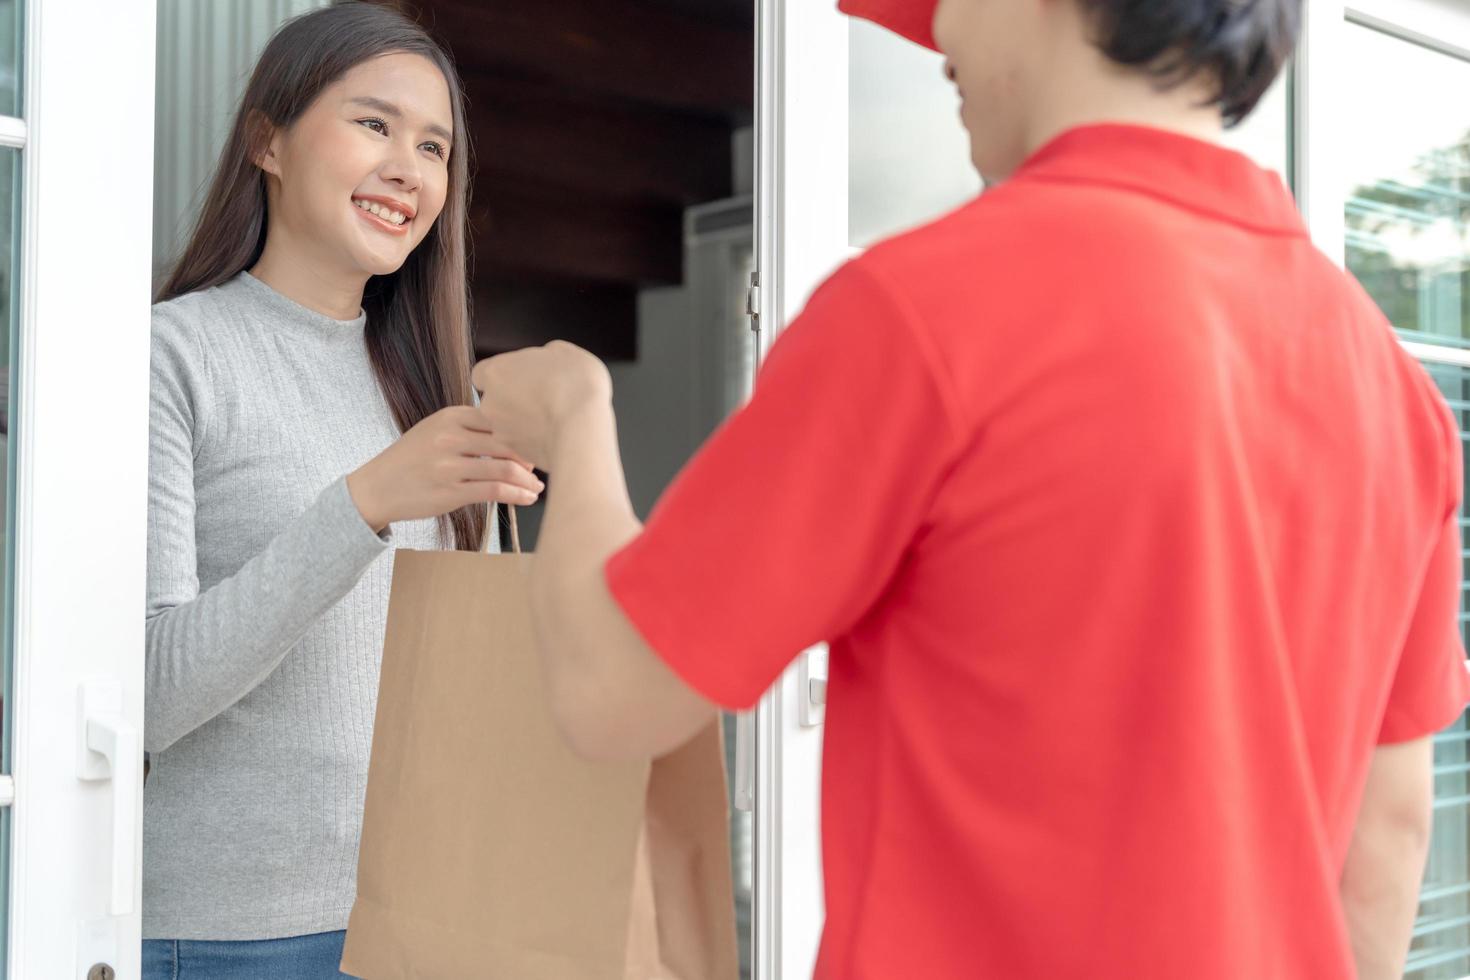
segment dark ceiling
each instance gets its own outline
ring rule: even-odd
[[[731,131],[750,119],[753,90],[753,2],[734,0],[409,0],[402,4],[451,49],[464,79],[476,172],[471,211],[478,350],[485,354],[558,338],[572,340],[612,360],[636,356],[636,295],[642,287],[678,284],[683,276],[682,214],[687,206],[731,195]]]
[[[755,0],[650,0],[651,5],[663,6],[690,16],[728,25],[749,28],[753,22]]]

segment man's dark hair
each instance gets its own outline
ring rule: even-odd
[[[1300,28],[1301,0],[1080,0],[1094,18],[1095,43],[1113,62],[1145,69],[1165,87],[1180,85],[1204,73],[1219,85],[1212,103],[1218,105],[1228,126],[1244,120],[1271,85],[1294,46]]]

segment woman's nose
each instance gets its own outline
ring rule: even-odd
[[[400,185],[406,189],[417,190],[423,180],[415,148],[402,146],[395,144],[393,151],[381,170],[381,175],[384,179]]]

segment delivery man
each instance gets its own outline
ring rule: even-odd
[[[1313,245],[1281,180],[1215,142],[1223,126],[1250,113],[1295,44],[1298,0],[937,0],[844,0],[846,7],[945,53],[986,192],[948,216],[872,248],[834,273],[775,345],[750,404],[709,440],[641,527],[624,491],[606,370],[580,349],[558,343],[481,362],[474,377],[504,450],[550,471],[553,480],[530,589],[558,717],[574,746],[603,758],[660,755],[705,725],[716,707],[749,708],[804,647],[831,641],[823,806],[827,917],[817,972],[821,978],[1150,978],[1316,980],[1399,976],[1409,939],[1431,815],[1431,735],[1457,718],[1470,694],[1459,632],[1461,441],[1444,401],[1361,289]]]

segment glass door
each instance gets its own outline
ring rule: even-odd
[[[138,977],[139,947],[143,596],[145,571],[154,0],[0,1],[0,312],[7,381],[0,424],[6,443],[3,750],[0,754],[6,933],[5,976],[20,978]]]
[[[1343,27],[1341,51],[1348,67],[1342,98],[1354,108],[1352,125],[1346,129],[1344,235],[1346,263],[1390,319],[1402,339],[1421,357],[1457,415],[1461,431],[1470,430],[1470,235],[1470,110],[1454,94],[1470,87],[1470,62],[1355,16]],[[1464,977],[1470,971],[1470,757],[1466,752],[1470,732],[1463,717],[1435,739],[1435,827],[1406,976],[1419,980]],[[1462,633],[1469,617],[1461,611]]]
[[[1406,348],[1422,360],[1454,411],[1462,431],[1470,430],[1470,111],[1462,96],[1470,85],[1470,7],[1440,0],[1369,0],[1355,3],[1317,3],[1309,8],[1307,47],[1298,109],[1301,114],[1299,141],[1306,146],[1299,173],[1307,189],[1306,211],[1316,239],[1330,254],[1339,255],[1389,318]],[[1470,731],[1463,717],[1434,739],[1434,831],[1405,975],[1413,980],[1452,980],[1470,975]],[[1470,642],[1470,610],[1462,594],[1461,629]],[[1469,510],[1461,518],[1462,529],[1470,525]]]
[[[835,2],[800,0],[757,0],[755,268],[747,307],[755,314],[758,354],[767,350],[774,335],[800,311],[808,295],[850,252],[848,241],[847,19],[837,12]],[[754,804],[754,976],[760,980],[795,980],[811,976],[824,917],[818,820],[823,665],[820,651],[809,651],[772,687],[745,726],[740,746],[755,762],[738,773],[748,777]],[[744,789],[737,779],[737,803]]]

